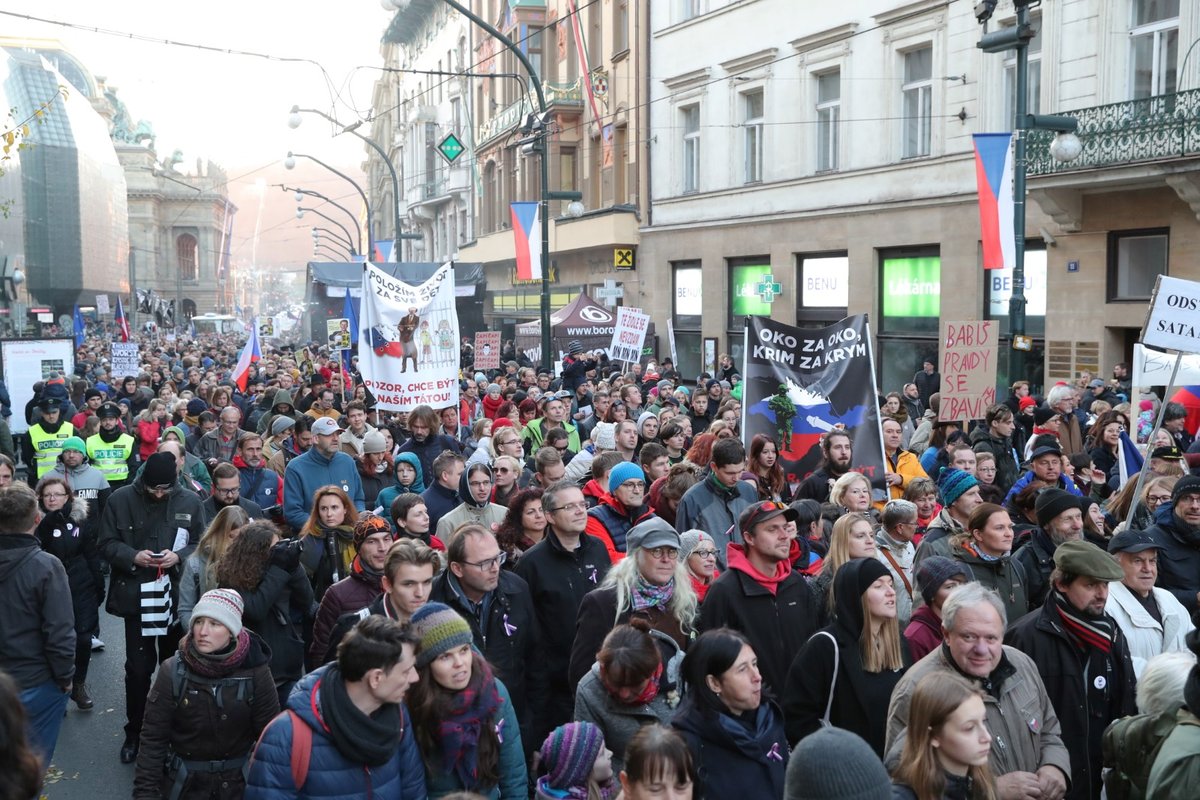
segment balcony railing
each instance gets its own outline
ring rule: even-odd
[[[1027,134],[1027,175],[1032,176],[1200,155],[1200,89],[1169,94],[1064,112],[1078,120],[1077,134],[1082,145],[1081,156],[1069,163],[1058,162],[1049,154],[1049,146],[1055,135],[1052,131],[1033,130]]]
[[[527,96],[516,101],[500,111],[490,119],[479,126],[477,142],[481,145],[517,126],[523,121],[525,115],[536,109],[536,98],[532,91]],[[543,87],[548,108],[563,106],[582,108],[584,98],[581,80],[572,83],[554,82],[544,82]]]

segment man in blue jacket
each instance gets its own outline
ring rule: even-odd
[[[340,427],[330,418],[320,418],[312,424],[313,444],[308,451],[288,462],[284,477],[284,512],[287,523],[296,531],[300,530],[309,518],[313,496],[319,488],[328,485],[338,486],[348,494],[358,511],[365,511],[365,499],[357,467],[352,457],[340,451]]]
[[[337,661],[306,675],[292,691],[285,710],[265,728],[249,765],[245,800],[273,800],[277,798],[346,798],[379,797],[394,800],[425,800],[427,796],[422,760],[403,699],[409,686],[417,680],[415,653],[418,639],[406,628],[386,617],[371,615],[356,625],[339,646]]]

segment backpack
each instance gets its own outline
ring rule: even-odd
[[[1151,769],[1166,739],[1178,724],[1200,725],[1200,721],[1181,709],[1172,709],[1158,714],[1143,714],[1124,718],[1113,722],[1103,734],[1102,744],[1103,766],[1108,769],[1104,779],[1107,800],[1145,800]]]
[[[312,741],[312,730],[300,717],[296,712],[287,708],[280,716],[286,715],[292,726],[292,744],[290,754],[290,770],[294,786],[298,792],[306,781],[311,759]],[[263,729],[252,753],[256,753],[270,725]]]

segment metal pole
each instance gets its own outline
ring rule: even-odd
[[[344,206],[340,204],[328,197],[316,191],[297,188],[289,188],[282,184],[278,184],[284,192],[298,193],[309,196],[319,198],[341,210],[349,216],[355,229],[358,251],[362,252],[361,225],[358,218]]]
[[[1013,345],[1017,343],[1018,337],[1026,334],[1026,302],[1024,282],[1024,269],[1026,222],[1026,125],[1028,90],[1028,40],[1021,38],[1016,48],[1016,88],[1014,130],[1015,138],[1013,194],[1014,198],[1014,214],[1015,262],[1013,266],[1013,283],[1009,307],[1010,333]],[[1025,352],[1014,346],[1009,352],[1009,383],[1025,378]],[[1017,10],[1017,30],[1029,23],[1028,6],[1019,6]]]
[[[1147,442],[1146,462],[1140,471],[1126,520],[1126,528],[1130,527],[1132,519],[1140,501],[1140,496],[1149,468],[1149,453],[1153,450],[1150,446],[1158,429],[1161,428],[1166,406],[1173,391],[1182,358],[1182,353],[1177,353],[1176,359],[1169,382],[1162,398],[1156,421],[1148,437]],[[1136,426],[1133,437],[1136,441]]]
[[[539,207],[540,211],[542,244],[541,251],[541,305],[540,309],[542,366],[547,369],[552,368],[550,306],[550,265],[548,204],[549,184],[547,171],[548,147],[546,139],[548,132],[543,126],[541,137],[541,173]],[[505,35],[456,0],[443,0],[449,5],[481,28],[510,51],[529,75],[538,105],[538,111],[544,123],[547,107],[542,81],[525,53]]]
[[[353,179],[317,158],[311,155],[289,152],[288,156],[307,158],[311,160],[349,182],[356,190],[363,201],[367,211],[368,260],[374,256],[374,243],[372,229],[372,222],[373,212],[367,195],[364,191]]]
[[[341,234],[334,230],[324,227],[318,226],[311,229],[318,234],[313,238],[319,240],[321,233],[328,234],[327,238],[331,241],[335,242],[346,249],[347,253],[354,255],[356,254],[352,244]]]
[[[298,206],[298,210],[305,212],[311,212],[321,217],[340,228],[345,235],[344,243],[351,254],[356,254],[353,245],[350,232],[346,227],[336,220],[314,208]]]

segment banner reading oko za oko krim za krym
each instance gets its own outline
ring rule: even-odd
[[[779,444],[779,461],[791,484],[804,479],[821,464],[820,437],[841,424],[850,435],[854,452],[850,469],[864,474],[871,480],[873,500],[886,498],[884,458],[867,315],[856,315],[821,329],[803,329],[778,323],[763,317],[749,317],[746,324],[743,402],[743,426],[745,441],[749,444],[755,434],[764,433]]]
[[[446,263],[421,285],[413,286],[368,263],[364,271],[359,340],[359,369],[366,387],[374,397],[376,407],[387,410],[408,411],[419,405],[429,405],[436,409],[458,404],[459,330],[455,304],[452,264]]]

